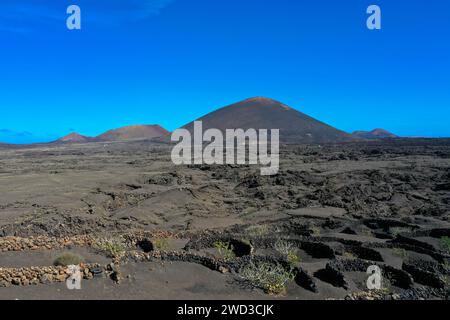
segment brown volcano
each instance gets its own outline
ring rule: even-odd
[[[92,141],[92,138],[78,134],[79,133],[74,132],[61,138],[57,140],[57,142],[70,143],[80,143]]]
[[[280,141],[286,143],[333,143],[358,140],[351,135],[330,126],[277,101],[271,99],[260,97],[245,100],[217,110],[206,115],[200,118],[203,124],[203,130],[214,128],[220,129],[224,134],[226,129],[247,129],[251,128],[258,129],[280,129]],[[193,121],[183,127],[191,131],[193,130]]]
[[[379,139],[394,138],[398,138],[398,136],[386,130],[382,129],[375,129],[371,131],[356,131],[352,134],[358,138],[367,139]]]
[[[134,125],[132,126],[128,126],[108,131],[96,137],[95,139],[101,141],[120,141],[137,140],[150,139],[163,136],[170,133],[159,125]]]

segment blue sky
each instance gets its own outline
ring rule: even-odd
[[[267,96],[280,101],[345,131],[366,130],[381,127],[405,136],[450,136],[450,2],[439,0],[340,0],[154,0],[1,0],[0,5],[0,142],[26,142],[47,141],[74,131],[87,135],[97,135],[108,129],[133,124],[159,124],[172,130],[219,107],[253,96]],[[82,31],[69,31],[66,27],[66,7],[71,4],[80,5],[82,12]],[[371,4],[378,4],[382,10],[382,31],[371,31],[366,28],[366,8]]]

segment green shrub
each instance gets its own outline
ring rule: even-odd
[[[440,238],[440,245],[442,249],[448,253],[450,253],[450,237],[445,237],[447,236]]]
[[[360,234],[368,237],[372,237],[373,235],[373,234],[372,230],[367,227],[363,226],[360,230]]]
[[[450,262],[448,261],[446,261],[442,264],[445,269],[450,270]]]
[[[297,251],[292,243],[286,241],[280,240],[278,240],[274,245],[274,249],[281,254],[285,256],[289,263],[294,264],[298,263],[300,260],[299,256],[298,256],[296,251]]]
[[[126,251],[126,246],[123,239],[121,238],[100,238],[95,240],[94,244],[94,248],[95,248],[101,251],[106,254],[109,258],[120,258],[124,256]]]
[[[299,263],[301,261],[300,258],[297,253],[293,252],[289,252],[291,253],[288,253],[287,258],[288,262],[293,265]]]
[[[288,255],[293,249],[293,244],[289,242],[281,240],[278,240],[273,246],[275,250],[281,254],[286,255]]]
[[[320,228],[316,226],[312,226],[311,228],[310,226],[310,231],[311,231],[313,236],[320,236],[321,232],[321,229]]]
[[[270,230],[269,231],[269,226],[265,224],[261,225],[255,225],[251,226],[246,229],[248,235],[254,237],[262,237],[268,235]]]
[[[214,244],[214,246],[218,251],[220,255],[225,261],[232,260],[234,257],[235,259],[234,246],[228,242],[218,241],[217,240]]]
[[[75,254],[69,253],[63,253],[55,259],[53,263],[56,266],[62,266],[77,265],[81,264],[84,260],[82,257]]]
[[[169,245],[168,239],[164,238],[156,238],[152,240],[152,241],[154,248],[154,249],[162,251],[166,251],[168,250],[170,246]]]
[[[408,257],[408,253],[405,249],[401,248],[396,248],[392,249],[392,251],[393,255],[397,256],[403,259],[406,259]]]
[[[412,231],[411,230],[410,228],[402,227],[392,227],[389,229],[390,233],[394,236],[397,236],[403,233],[407,233]]]
[[[256,263],[252,261],[252,262],[245,266],[239,271],[240,277],[250,284],[252,287],[263,289],[266,293],[275,295],[279,295],[285,293],[286,289],[286,284],[290,281],[294,279],[294,273],[291,271],[287,271],[279,264],[270,263],[264,262]]]
[[[450,277],[446,275],[445,276],[441,276],[443,277],[441,278],[445,285],[448,286],[450,285]]]
[[[346,251],[344,252],[343,253],[343,257],[347,259],[356,259],[357,257],[351,252]]]

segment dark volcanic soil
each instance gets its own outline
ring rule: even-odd
[[[279,264],[295,273],[295,279],[286,284],[286,290],[280,297],[289,299],[364,298],[401,299],[446,299],[449,291],[449,254],[445,239],[450,236],[450,142],[446,140],[400,140],[395,141],[323,146],[286,146],[281,149],[279,174],[271,177],[260,176],[258,166],[189,166],[175,167],[170,160],[170,150],[166,145],[147,142],[81,144],[0,149],[0,242],[7,237],[62,236],[127,234],[144,230],[166,230],[178,234],[185,242],[163,250],[190,255],[187,259],[168,258],[163,269],[154,268],[162,261],[152,258],[150,262],[137,261],[132,254],[124,260],[122,271],[125,280],[116,285],[106,278],[87,280],[80,293],[65,292],[63,284],[0,288],[0,298],[121,298],[201,298],[274,298],[261,290],[242,285],[241,270],[252,261],[264,261]],[[0,252],[0,268],[52,264],[52,252],[14,252]],[[365,284],[368,265],[379,265],[383,272],[383,289],[370,297]],[[233,257],[225,261],[216,248],[219,242],[233,249]],[[297,258],[292,261],[278,250],[280,242],[288,243]],[[221,268],[213,268],[198,257],[221,260]],[[92,262],[103,263],[105,258],[84,252]]]

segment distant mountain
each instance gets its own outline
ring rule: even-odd
[[[122,141],[138,140],[153,139],[151,138],[161,137],[170,133],[159,125],[135,125],[133,126],[128,126],[116,129],[110,130],[96,137],[90,137],[79,134],[75,132],[61,138],[55,141],[55,143],[74,143],[97,142]]]
[[[150,139],[164,136],[170,133],[159,125],[134,125],[132,126],[128,126],[108,131],[94,138],[99,141],[126,141],[131,140]]]
[[[95,139],[90,137],[84,136],[74,132],[61,138],[57,140],[57,142],[72,143],[78,143],[89,142]]]
[[[246,129],[252,128],[257,129],[280,129],[280,141],[286,143],[334,143],[359,140],[357,138],[349,134],[317,120],[290,107],[280,102],[268,98],[260,97],[256,97],[239,102],[222,108],[208,114],[198,119],[203,122],[203,130],[214,128],[220,129],[224,134],[226,129],[235,129],[239,128]],[[192,132],[193,130],[193,122],[182,127]]]
[[[379,139],[394,138],[398,138],[400,137],[386,130],[378,128],[371,131],[357,131],[353,132],[353,136],[363,139]]]

